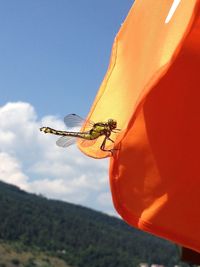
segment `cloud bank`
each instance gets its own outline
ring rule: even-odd
[[[108,164],[107,160],[97,160],[89,158],[84,155],[77,149],[75,145],[67,148],[61,148],[56,146],[57,137],[52,135],[45,135],[38,130],[42,126],[47,126],[60,129],[65,129],[64,123],[59,119],[54,116],[46,116],[39,120],[32,104],[21,102],[14,103],[8,103],[0,108],[0,180],[19,186],[21,189],[43,195],[49,198],[58,199],[73,203],[79,204],[99,210],[111,214],[116,214],[114,210],[109,189],[108,170]]]

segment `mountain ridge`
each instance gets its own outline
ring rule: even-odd
[[[132,228],[119,219],[94,210],[77,205],[58,200],[51,200],[41,196],[23,191],[16,186],[10,185],[0,181],[0,239],[6,241],[19,242],[25,246],[30,247],[37,247],[44,251],[50,251],[53,255],[58,256],[66,261],[69,265],[81,267],[89,266],[94,267],[100,266],[113,267],[119,266],[128,267],[136,266],[141,262],[164,264],[167,266],[173,266],[179,263],[178,254],[175,245],[169,242]]]

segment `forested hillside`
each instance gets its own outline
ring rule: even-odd
[[[71,266],[70,266],[63,260],[53,256],[50,253],[46,252],[46,253],[36,249],[24,247],[19,243],[17,242],[0,242],[0,267],[53,267],[73,267]]]
[[[0,182],[0,239],[9,242],[17,242],[19,246],[30,248],[36,248],[42,251],[48,251],[53,255],[65,260],[69,265],[80,267],[95,267],[99,266],[104,267],[128,267],[137,266],[138,263],[143,262],[164,264],[170,267],[179,262],[179,256],[175,245],[135,229],[131,228],[119,219],[80,206],[67,203],[61,201],[49,200],[41,196],[27,193],[14,186]]]

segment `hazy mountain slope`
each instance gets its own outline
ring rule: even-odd
[[[22,267],[70,267],[66,262],[62,260],[57,257],[53,257],[47,253],[46,253],[31,249],[28,250],[24,248],[24,250],[19,244],[15,243],[11,243],[9,244],[4,242],[0,242],[0,267],[17,267],[15,266]]]
[[[0,240],[19,241],[27,246],[31,247],[35,246],[45,251],[51,251],[51,253],[60,257],[70,264],[82,267],[94,267],[99,266],[114,267],[121,266],[126,267],[136,266],[139,262],[160,263],[171,266],[178,262],[178,253],[175,246],[170,243],[129,227],[119,219],[79,206],[59,201],[49,200],[42,197],[27,193],[14,186],[0,182]]]

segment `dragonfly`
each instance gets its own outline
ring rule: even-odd
[[[100,136],[104,136],[104,138],[102,143],[100,147],[101,150],[107,152],[111,152],[112,155],[114,151],[118,149],[106,149],[106,142],[109,141],[113,143],[115,142],[110,138],[111,133],[117,133],[121,130],[117,128],[117,121],[113,119],[109,119],[105,122],[96,122],[98,123],[89,122],[90,129],[87,131],[82,131],[84,132],[78,131],[61,131],[48,127],[42,127],[41,126],[40,131],[47,133],[61,136],[56,142],[57,145],[61,147],[67,147],[75,143],[77,138],[84,139],[84,140],[89,141],[89,145],[93,143],[92,141],[96,141]],[[67,128],[82,127],[82,126],[86,121],[82,118],[79,116],[75,114],[70,114],[64,117],[65,126],[66,124]]]

